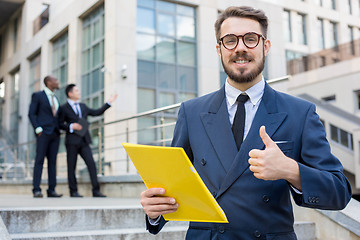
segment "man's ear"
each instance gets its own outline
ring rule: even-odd
[[[216,48],[217,52],[220,57],[221,57],[221,47],[218,43],[216,46]]]
[[[267,56],[269,52],[271,47],[271,43],[270,40],[266,39],[264,44],[264,48],[265,56]]]

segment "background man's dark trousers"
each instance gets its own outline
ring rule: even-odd
[[[76,144],[66,144],[67,154],[68,176],[68,181],[70,192],[70,194],[76,193],[78,191],[77,186],[77,182],[75,174],[78,153],[82,157],[88,169],[92,186],[93,193],[99,191],[100,187],[97,179],[97,175],[96,166],[93,158],[91,149],[88,143],[83,138],[81,142]]]
[[[50,135],[43,133],[37,137],[36,142],[36,155],[34,167],[33,182],[33,193],[40,191],[41,192],[40,184],[41,180],[41,177],[43,169],[44,158],[46,157],[48,162],[48,186],[49,184],[48,192],[52,192],[55,191],[56,183],[56,159],[58,151],[60,139],[59,133],[54,131]]]

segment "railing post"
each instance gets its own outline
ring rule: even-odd
[[[7,176],[7,171],[6,173],[7,167],[6,168],[7,163],[6,165],[7,159],[7,152],[5,148],[4,153],[4,164],[3,162],[4,169],[2,179],[5,180],[6,180]]]
[[[164,117],[164,113],[162,112],[161,116],[162,115],[160,120],[161,124],[161,139],[163,143],[162,144],[163,146],[167,145],[165,143],[165,128],[164,124],[165,120]]]
[[[26,150],[26,155],[25,164],[26,178],[29,179],[30,177],[29,161],[29,147],[27,147]]]
[[[99,143],[98,146],[98,155],[99,171],[99,175],[103,175],[102,166],[102,153],[101,155],[102,147],[102,140],[101,127],[99,127],[98,132]]]
[[[16,180],[17,168],[17,150],[18,149],[14,148],[14,174],[13,179]]]
[[[128,155],[126,152],[126,172],[129,173],[130,169],[129,169],[130,167],[130,163],[129,165],[130,160]],[[126,142],[129,142],[129,121],[127,121],[126,132]]]

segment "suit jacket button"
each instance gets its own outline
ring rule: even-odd
[[[218,231],[219,229],[219,233],[224,233],[225,231],[224,226],[219,226],[219,227]]]
[[[270,199],[267,195],[264,195],[263,198],[262,198],[265,203],[268,203]]]
[[[261,233],[257,230],[254,232],[254,236],[257,238],[260,238],[261,237]]]
[[[201,164],[204,166],[205,166],[207,162],[206,161],[203,157],[201,160]]]

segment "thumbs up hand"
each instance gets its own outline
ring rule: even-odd
[[[250,165],[250,169],[254,174],[255,178],[266,180],[275,180],[284,179],[290,182],[293,186],[299,190],[301,190],[301,186],[300,175],[299,167],[296,161],[284,155],[284,154],[273,140],[269,136],[266,132],[265,126],[261,126],[259,132],[261,138],[265,146],[265,150],[254,149],[249,152],[250,159],[248,161]]]

